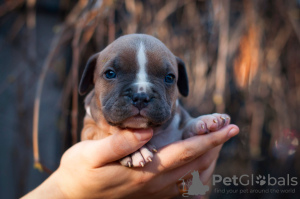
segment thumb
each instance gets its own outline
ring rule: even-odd
[[[99,140],[84,141],[85,143],[82,151],[81,152],[84,158],[89,163],[91,167],[99,167],[111,162],[121,159],[129,154],[134,152],[140,148],[150,140],[153,134],[153,129],[148,129],[130,130],[126,129],[119,132],[103,139]]]

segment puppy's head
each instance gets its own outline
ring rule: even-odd
[[[134,34],[121,37],[113,42],[102,51],[94,55],[89,59],[80,82],[79,89],[79,94],[85,94],[91,84],[95,86],[95,93],[93,101],[94,104],[91,111],[94,119],[98,120],[101,114],[109,124],[118,126],[122,128],[145,128],[158,126],[169,120],[172,116],[176,107],[176,100],[178,96],[178,91],[184,96],[188,96],[188,81],[184,63],[178,58],[172,54],[168,48],[161,42],[152,36],[140,34]]]

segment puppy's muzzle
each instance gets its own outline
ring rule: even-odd
[[[151,100],[149,95],[147,93],[143,92],[141,93],[134,93],[131,97],[132,102],[131,100],[131,102],[134,106],[140,110],[144,108],[149,104],[150,100]]]

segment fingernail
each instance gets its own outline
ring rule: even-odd
[[[141,167],[144,167],[144,163],[142,162],[140,162]]]
[[[217,120],[215,119],[212,121],[215,123],[217,123]]]
[[[151,129],[142,129],[144,130],[134,131],[133,133],[135,136],[139,141],[147,141],[151,138],[153,134],[153,130]]]
[[[232,128],[229,132],[227,136],[228,136],[228,138],[234,137],[234,136],[238,134],[239,130],[235,128]]]

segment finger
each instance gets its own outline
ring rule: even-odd
[[[238,134],[239,128],[235,125],[229,125],[217,131],[212,133],[194,137],[181,141],[176,142],[166,146],[159,150],[158,154],[154,157],[154,161],[157,165],[157,169],[160,171],[164,171],[174,169],[195,159],[209,150],[217,146],[222,144],[232,137]]]
[[[101,140],[95,140],[83,141],[82,144],[81,154],[85,161],[89,163],[91,167],[99,167],[106,164],[120,159],[126,156],[131,153],[135,152],[150,140],[153,134],[153,129],[142,129],[140,130],[131,131],[127,130],[123,130],[122,132],[114,134]]]

